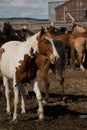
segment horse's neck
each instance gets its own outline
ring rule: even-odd
[[[27,38],[26,42],[29,46],[30,47],[34,50],[33,52],[34,54],[39,51],[38,46],[38,42],[37,38],[39,34],[38,32],[37,34],[35,34],[32,36],[28,38]]]

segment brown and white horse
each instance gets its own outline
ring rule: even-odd
[[[6,43],[1,47],[5,50],[3,53],[0,57],[0,68],[3,78],[3,83],[5,87],[5,93],[7,104],[7,105],[6,109],[7,113],[11,113],[10,107],[9,92],[9,80],[12,79],[13,81],[14,99],[14,108],[13,117],[13,121],[16,121],[17,119],[17,110],[19,99],[19,90],[21,94],[21,107],[22,111],[20,112],[24,113],[26,112],[25,107],[25,105],[22,91],[24,84],[24,83],[28,82],[32,84],[35,94],[36,92],[36,96],[38,103],[39,109],[38,107],[39,120],[43,119],[44,115],[43,111],[42,98],[40,90],[38,84],[37,75],[36,77],[37,69],[36,58],[38,53],[40,53],[44,55],[49,59],[52,64],[56,61],[58,60],[59,56],[55,47],[53,43],[53,39],[51,38],[50,34],[46,33],[44,29],[42,28],[40,32],[35,34],[27,39],[25,42],[15,41],[11,41]]]

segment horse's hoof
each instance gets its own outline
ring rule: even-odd
[[[25,109],[24,111],[21,111],[21,114],[26,114],[26,113]]]
[[[17,122],[17,119],[13,119],[12,122],[14,124],[18,123]]]
[[[44,119],[44,115],[42,114],[43,115],[39,115],[39,121],[42,121]]]
[[[38,109],[37,112],[39,116],[39,121],[43,120],[44,119],[44,115],[42,110],[41,113]]]
[[[11,112],[7,112],[7,115],[12,116],[12,113]]]

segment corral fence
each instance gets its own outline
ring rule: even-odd
[[[67,27],[69,30],[72,26],[72,22],[57,21],[52,23],[53,22],[47,21],[29,21],[25,20],[15,21],[17,20],[13,21],[10,20],[6,21],[0,21],[0,30],[2,30],[4,22],[9,22],[12,26],[14,29],[20,29],[24,27],[22,26],[25,26],[31,30],[36,32],[40,30],[42,26],[45,27],[47,27],[51,25],[52,24],[56,27],[58,28],[63,27]],[[86,28],[87,28],[87,22],[73,22]]]
[[[34,22],[36,23],[32,23],[29,25],[30,29],[35,31],[40,30],[42,26],[44,27],[48,27],[52,24],[56,27],[58,28],[63,27],[67,27],[68,30],[72,28],[73,23],[71,22],[52,22],[54,23],[50,22]],[[83,28],[84,26],[87,30],[87,22],[73,22],[75,23],[82,26]]]

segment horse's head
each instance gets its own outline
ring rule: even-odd
[[[39,52],[43,55],[47,56],[50,60],[52,64],[53,63],[57,60],[58,60],[59,56],[53,42],[52,35],[42,27],[42,28],[38,37],[37,36],[38,44]]]
[[[48,32],[52,34],[53,35],[55,35],[64,34],[67,29],[65,28],[67,27],[62,27],[58,28],[54,26],[49,25],[51,26],[47,27]]]
[[[52,34],[53,36],[53,34],[56,35],[60,34],[61,33],[59,29],[54,26],[49,25],[51,26],[47,27],[48,32]]]

